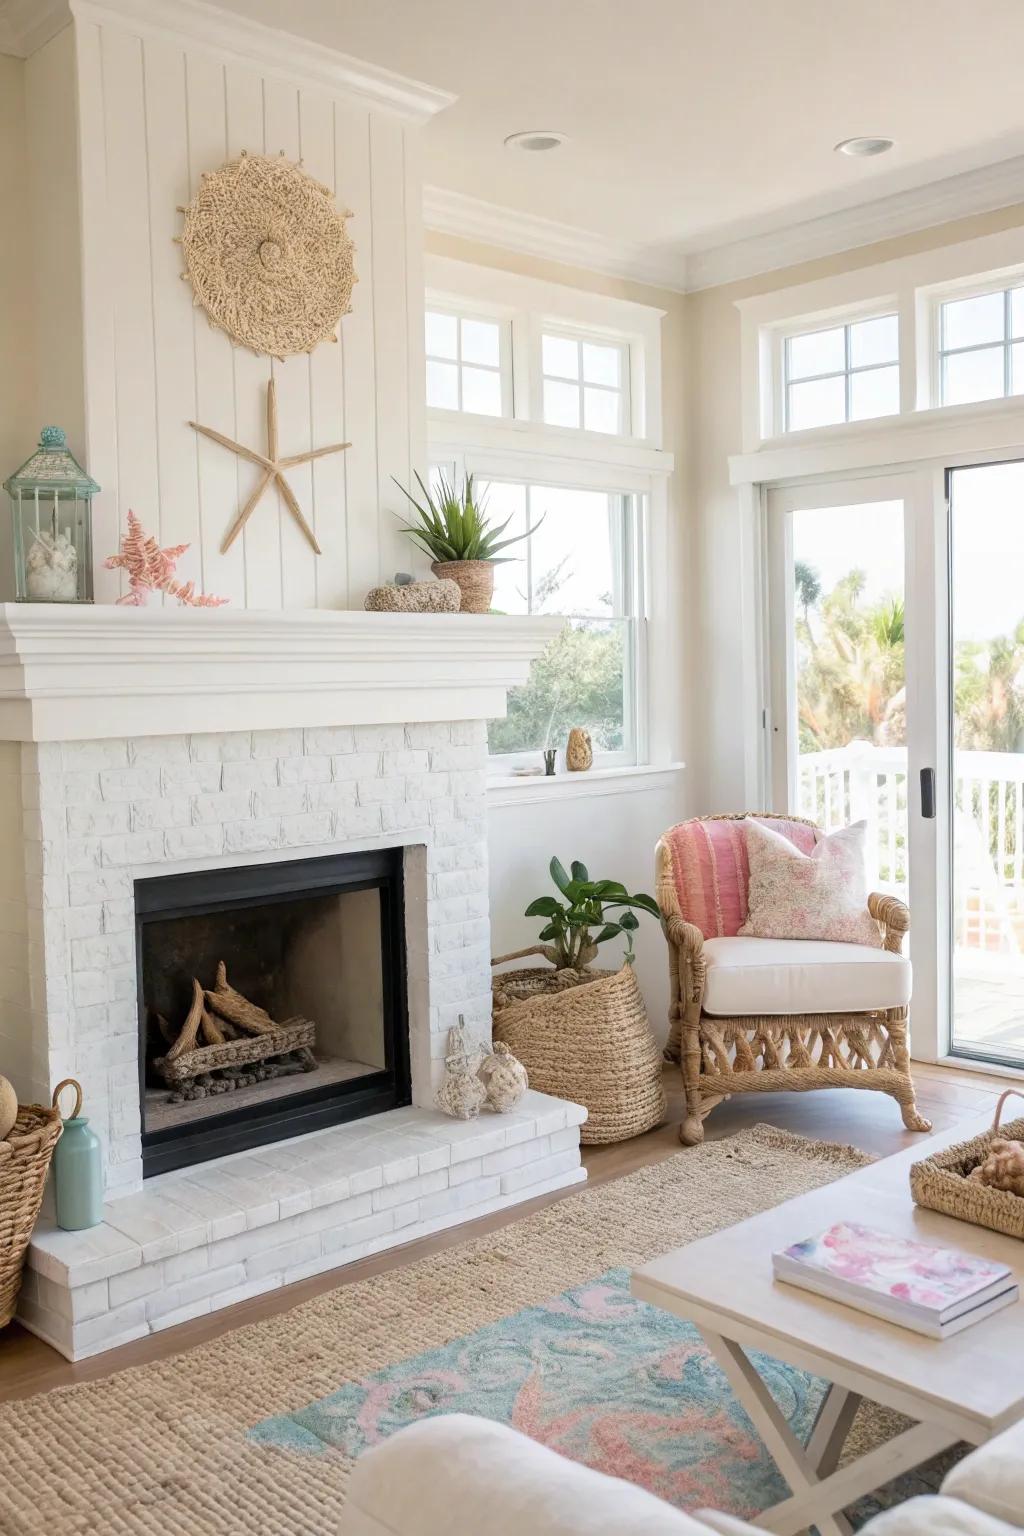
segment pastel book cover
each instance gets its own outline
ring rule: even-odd
[[[926,1312],[941,1314],[1010,1279],[1008,1267],[952,1248],[932,1246],[855,1223],[843,1222],[785,1249],[775,1257],[833,1280],[838,1289],[861,1289]]]

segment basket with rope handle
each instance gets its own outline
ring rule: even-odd
[[[63,1128],[58,1096],[68,1086],[76,1090],[76,1116],[81,1106],[81,1088],[74,1079],[66,1079],[55,1088],[51,1107],[31,1104],[20,1104],[14,1126],[5,1140],[0,1140],[0,1328],[13,1319],[21,1285],[24,1260],[39,1211],[52,1155]]]
[[[1002,1125],[1002,1112],[1007,1099],[1013,1096],[1024,1098],[1024,1093],[1008,1088],[998,1100],[991,1129],[965,1142],[957,1143],[912,1165],[910,1177],[912,1197],[918,1205],[1024,1241],[1024,1196],[985,1184],[972,1176],[990,1154],[995,1143],[1002,1141],[1024,1141],[1024,1117]]]
[[[496,974],[492,979],[494,1041],[504,1042],[527,1069],[531,1088],[587,1107],[588,1120],[581,1128],[581,1141],[588,1144],[614,1142],[640,1134],[662,1122],[666,1108],[659,1048],[649,1025],[644,1001],[632,965],[624,964],[619,971],[533,967]],[[493,958],[492,967],[545,951],[540,945]]]

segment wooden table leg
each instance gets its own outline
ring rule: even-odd
[[[958,1435],[941,1426],[918,1423],[840,1470],[834,1470],[859,1401],[856,1394],[834,1386],[828,1390],[806,1447],[801,1444],[741,1346],[717,1333],[701,1330],[706,1343],[791,1490],[791,1496],[758,1516],[752,1524],[777,1536],[797,1536],[813,1524],[821,1536],[851,1536],[852,1527],[842,1511],[858,1499],[959,1441]]]

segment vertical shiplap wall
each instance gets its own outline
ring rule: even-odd
[[[163,544],[190,543],[178,572],[240,607],[359,607],[368,587],[412,560],[392,514],[399,506],[391,475],[406,483],[423,458],[422,267],[418,127],[352,96],[343,98],[159,36],[139,36],[119,26],[76,23],[81,147],[87,446],[89,468],[104,489],[95,506],[96,600],[113,601],[124,588],[119,574],[102,570],[102,558],[115,549],[130,506]],[[349,211],[359,281],[338,342],[280,363],[236,347],[194,307],[175,236],[202,175],[244,149],[298,159]],[[350,441],[350,449],[291,471],[291,483],[324,551],[317,558],[275,492],[267,494],[228,553],[220,555],[221,538],[259,475],[257,468],[193,432],[187,422],[195,419],[233,438],[264,450],[266,384],[276,379],[281,447],[286,454],[331,442]]]

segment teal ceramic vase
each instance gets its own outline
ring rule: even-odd
[[[72,1078],[59,1085],[54,1094],[55,1104],[64,1087],[73,1087],[76,1092],[75,1108],[71,1116],[63,1119],[63,1132],[54,1150],[53,1161],[57,1225],[66,1230],[79,1230],[98,1225],[103,1218],[102,1161],[99,1139],[90,1127],[86,1117],[81,1116],[82,1094],[79,1084]]]

